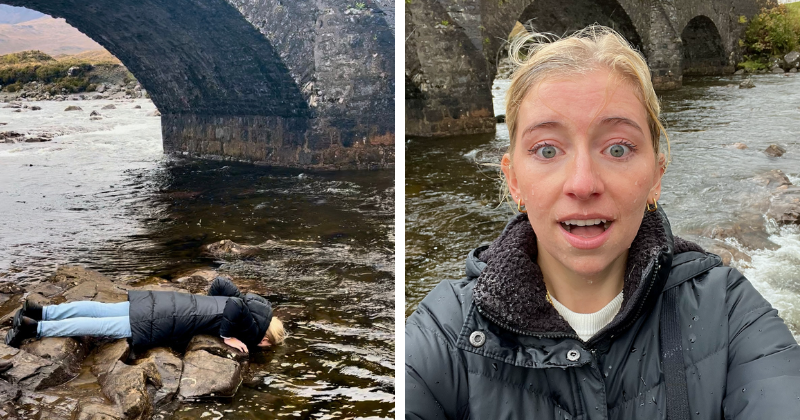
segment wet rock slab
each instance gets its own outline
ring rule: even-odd
[[[104,395],[117,405],[125,419],[149,419],[152,412],[152,408],[149,395],[146,387],[147,377],[144,370],[138,366],[128,365],[118,360],[113,367],[101,381],[102,390]]]
[[[155,384],[151,387],[150,396],[152,402],[155,407],[159,407],[172,401],[177,394],[183,369],[183,361],[174,353],[170,349],[164,348],[155,348],[149,350],[140,358],[135,361],[136,365],[142,368],[148,376]]]
[[[773,219],[780,224],[800,224],[800,186],[791,186],[777,192],[773,195],[767,215],[769,218]]]
[[[186,352],[184,359],[184,366],[179,393],[180,397],[185,400],[199,400],[209,398],[233,397],[242,381],[241,366],[238,362],[214,355],[204,350]]]
[[[213,355],[233,360],[239,363],[245,363],[248,359],[248,354],[244,353],[225,344],[223,340],[219,337],[207,335],[199,335],[192,338],[186,349],[186,353],[197,351],[205,351]]]
[[[67,373],[71,376],[75,376],[80,372],[81,363],[84,359],[87,353],[87,349],[85,344],[73,338],[67,337],[48,337],[28,342],[22,345],[21,349],[29,353],[40,357],[62,366]]]
[[[36,391],[61,384],[69,380],[74,376],[61,365],[19,349],[0,344],[0,358],[5,359],[11,359],[14,367],[3,373],[3,377],[13,384],[17,385],[24,390]]]

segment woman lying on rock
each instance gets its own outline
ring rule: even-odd
[[[79,301],[57,305],[42,306],[28,299],[14,317],[14,328],[6,335],[6,344],[16,347],[26,338],[85,336],[100,336],[112,338],[128,338],[134,348],[139,349],[162,346],[184,346],[193,336],[203,334],[218,335],[224,339],[225,344],[248,354],[248,348],[266,347],[279,344],[285,339],[286,333],[280,320],[274,316],[269,302],[261,296],[249,293],[242,295],[236,286],[227,278],[217,276],[212,283],[207,296],[167,291],[128,291],[128,302],[114,303],[105,303],[90,301]]]

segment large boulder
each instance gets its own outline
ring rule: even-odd
[[[239,258],[251,256],[257,254],[260,248],[253,246],[241,245],[226,239],[203,246],[204,251],[218,258]]]
[[[81,364],[87,353],[87,349],[84,343],[70,337],[48,337],[37,340],[34,340],[22,345],[21,348],[29,353],[61,365],[72,377],[80,374]]]
[[[120,411],[118,407],[114,405],[101,404],[97,403],[88,403],[84,404],[81,404],[79,412],[77,416],[77,420],[125,420],[124,416]]]
[[[36,391],[61,384],[67,381],[73,377],[62,365],[50,361],[22,350],[10,347],[0,343],[0,359],[11,359],[14,367],[3,373],[3,377],[24,390]]]
[[[767,217],[773,219],[780,224],[800,224],[800,186],[792,186],[779,191],[775,193],[771,200],[770,207],[767,213]]]
[[[783,58],[787,68],[795,68],[800,66],[800,52],[794,50],[786,54]]]
[[[113,367],[104,378],[100,382],[103,394],[116,404],[126,419],[149,419],[152,412],[152,407],[146,385],[147,378],[143,369],[137,366],[128,365],[118,360]]]
[[[91,354],[86,358],[84,364],[90,367],[92,373],[102,382],[106,374],[115,366],[118,361],[126,361],[130,354],[130,346],[126,339],[121,339],[101,345],[93,350]]]
[[[764,152],[767,156],[774,157],[779,157],[783,155],[786,151],[786,149],[778,145],[774,144],[773,144],[769,146],[768,147]]]
[[[248,354],[244,353],[225,344],[223,340],[219,336],[203,335],[198,335],[193,337],[187,346],[186,352],[197,351],[203,350],[214,355],[230,359],[240,363],[248,362]]]
[[[79,409],[79,400],[69,395],[54,394],[49,392],[39,392],[25,391],[19,399],[17,405],[20,409],[20,413],[24,419],[63,420],[70,420],[74,418]]]
[[[222,397],[226,398],[234,395],[242,381],[241,365],[235,361],[200,350],[185,353],[184,366],[179,393],[180,397],[185,400],[193,400]]]
[[[183,367],[183,362],[177,355],[167,348],[154,348],[149,350],[140,358],[135,361],[135,364],[144,370],[150,382],[154,384],[152,392],[150,394],[152,404],[157,408],[171,402],[175,397],[179,388]]]
[[[784,172],[779,169],[775,169],[770,171],[756,175],[753,179],[760,184],[765,186],[768,188],[773,189],[784,186],[791,186],[792,184],[788,177],[786,176]]]

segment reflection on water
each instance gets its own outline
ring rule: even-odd
[[[764,226],[762,242],[771,242],[770,250],[728,239],[723,243],[745,252],[753,260],[733,262],[779,310],[797,336],[800,319],[800,229],[796,226],[779,228],[763,221],[771,190],[752,180],[755,176],[773,169],[781,169],[796,185],[800,179],[800,145],[797,140],[800,125],[800,76],[754,75],[756,89],[738,89],[739,77],[715,77],[687,79],[681,90],[661,93],[663,114],[672,144],[672,163],[664,176],[661,203],[669,216],[675,233],[709,248],[717,243],[707,235],[708,229],[753,218]],[[420,301],[440,280],[463,277],[465,256],[473,247],[493,241],[513,212],[505,204],[499,205],[499,169],[496,165],[509,144],[506,124],[498,124],[496,135],[433,139],[414,138],[408,141],[406,155],[406,314],[410,315]],[[498,114],[504,113],[503,98],[509,82],[501,80],[495,82],[495,107]],[[769,158],[762,151],[773,142],[782,145],[789,151],[780,158]],[[743,151],[731,146],[738,141],[749,147]]]
[[[209,267],[251,283],[290,317],[288,325],[291,334],[284,346],[252,356],[249,373],[233,401],[186,404],[171,418],[182,419],[210,418],[265,419],[282,417],[323,418],[383,418],[394,417],[394,171],[312,172],[276,169],[226,162],[194,162],[162,156],[159,118],[147,116],[154,108],[148,100],[117,104],[117,110],[103,111],[103,120],[90,121],[87,113],[112,101],[83,102],[87,115],[63,113],[64,103],[42,102],[39,114],[0,112],[1,131],[47,131],[61,135],[47,143],[0,144],[0,277],[0,281],[12,281],[23,285],[35,283],[53,272],[58,264],[79,263],[123,281],[156,276],[171,279],[197,268]],[[219,261],[201,251],[203,245],[224,239],[259,247],[254,257]]]

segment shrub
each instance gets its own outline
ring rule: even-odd
[[[762,10],[759,14],[753,17],[746,30],[744,39],[742,43],[745,49],[745,62],[761,63],[766,69],[770,57],[784,55],[800,46],[800,4],[788,4]]]

